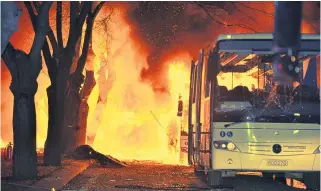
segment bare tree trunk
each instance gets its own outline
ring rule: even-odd
[[[20,50],[15,50],[10,42],[3,53],[2,57],[11,74],[12,80],[10,88],[14,96],[13,130],[14,134],[13,164],[12,171],[14,177],[18,179],[28,179],[37,177],[37,164],[36,141],[36,113],[35,109],[34,96],[37,91],[38,86],[37,81],[42,65],[41,54],[40,54],[47,32],[46,30],[49,26],[49,10],[53,2],[42,2],[37,19],[33,19],[35,33],[35,37],[29,55]]]
[[[65,112],[68,113],[68,118],[65,119],[65,125],[64,123],[65,128],[64,139],[64,145],[63,152],[69,155],[70,154],[76,149],[77,135],[79,130],[78,121],[78,117],[79,117],[78,113],[81,101],[79,93],[82,82],[83,84],[84,78],[83,74],[73,72],[75,73],[72,73],[68,81],[67,92],[66,97]]]
[[[65,112],[66,98],[68,91],[70,75],[70,71],[78,42],[81,36],[81,32],[85,19],[90,12],[91,8],[92,2],[84,2],[81,7],[79,2],[70,2],[70,28],[69,35],[66,46],[63,46],[62,31],[62,23],[61,19],[62,7],[61,3],[57,2],[57,20],[56,24],[57,30],[57,42],[59,57],[55,58],[59,64],[58,63],[57,71],[54,76],[56,76],[56,80],[51,80],[52,84],[55,84],[52,89],[51,95],[55,95],[55,99],[51,99],[53,104],[55,101],[55,105],[53,111],[55,115],[53,117],[52,128],[48,130],[47,140],[46,140],[44,156],[44,164],[57,166],[61,164],[62,154],[64,147],[64,139],[65,129],[66,120],[70,117],[68,113]]]
[[[26,179],[33,178],[37,177],[37,165],[36,142],[36,114],[35,107],[34,96],[37,90],[38,85],[36,79],[28,80],[27,78],[32,75],[32,71],[28,70],[26,71],[24,67],[19,67],[18,72],[22,77],[18,80],[13,80],[10,86],[10,90],[11,90],[14,96],[13,126],[14,139],[13,160],[13,167],[12,172],[14,177],[18,179]],[[21,58],[15,64],[20,66],[25,65],[30,65],[29,60],[26,54],[21,51]],[[37,60],[41,63],[41,59]]]
[[[86,142],[87,122],[89,110],[88,99],[92,91],[96,84],[96,82],[94,76],[94,71],[88,71],[87,69],[86,74],[86,78],[84,86],[81,93],[81,103],[79,111],[79,124],[80,128],[79,135],[78,139],[79,141],[78,145],[82,145],[86,143]]]
[[[61,154],[65,151],[69,152],[73,150],[76,135],[75,132],[79,129],[74,121],[78,121],[74,116],[78,116],[80,102],[79,95],[79,89],[83,79],[82,72],[86,59],[86,54],[88,50],[83,48],[82,54],[78,60],[76,69],[77,70],[70,75],[71,68],[73,64],[73,59],[77,50],[77,43],[81,37],[81,33],[84,22],[87,16],[87,31],[92,32],[92,27],[94,19],[105,2],[100,2],[96,7],[93,12],[91,12],[92,2],[85,2],[80,6],[79,2],[70,2],[70,30],[68,40],[65,48],[63,47],[61,29],[61,23],[58,19],[61,20],[61,3],[57,10],[57,26],[59,26],[59,30],[57,27],[57,40],[59,49],[62,50],[62,56],[58,57],[59,63],[55,82],[56,86],[56,106],[53,127],[55,127],[53,134],[47,136],[45,151],[45,158],[44,163],[48,165],[61,165]],[[77,115],[74,115],[74,110],[70,108],[70,103],[74,103],[74,107],[78,108]],[[86,45],[86,37],[85,37],[84,47],[88,47]],[[69,140],[69,142],[65,142],[64,140]],[[81,9],[79,13],[79,5]],[[88,18],[90,22],[88,26]]]
[[[68,155],[72,153],[75,150],[79,143],[80,131],[84,130],[78,125],[79,119],[79,113],[81,101],[80,97],[79,92],[81,85],[84,81],[84,76],[81,74],[84,68],[87,61],[92,63],[95,59],[92,59],[93,55],[88,56],[88,52],[92,53],[92,49],[90,45],[90,42],[92,31],[94,19],[95,18],[88,14],[87,20],[87,24],[85,37],[83,46],[82,53],[77,63],[77,67],[75,71],[71,75],[69,86],[68,88],[69,90],[67,95],[67,100],[68,106],[67,104],[65,110],[72,116],[66,121],[66,127],[65,142],[64,152]]]
[[[41,68],[41,59],[40,54],[37,60],[34,56],[32,61],[30,56],[22,51],[14,49],[10,43],[9,44],[2,57],[10,72],[12,77],[10,88],[14,96],[13,125],[14,142],[13,157],[13,165],[12,170],[13,176],[17,179],[24,179],[35,178],[37,175],[37,165],[36,142],[36,113],[35,109],[34,96],[37,90],[38,85],[36,80]]]
[[[80,49],[81,51],[80,47],[82,39],[81,37],[77,42],[76,45],[75,55],[73,59],[73,63],[70,70],[70,73],[72,73],[76,70],[77,64],[77,62],[80,56]],[[81,34],[80,36],[82,36],[82,31]]]
[[[80,56],[81,47],[82,35],[82,29],[81,27],[80,33],[80,37],[77,42],[75,48],[75,56],[73,57],[73,61],[70,71],[70,73],[72,73],[76,70],[77,64],[77,62]],[[77,6],[75,11],[77,15],[78,14],[80,13],[80,6]]]
[[[44,156],[44,164],[47,165],[59,166],[61,163],[61,159],[62,149],[63,143],[62,143],[64,131],[64,124],[66,117],[68,120],[69,116],[65,116],[65,98],[67,83],[69,76],[69,69],[65,67],[60,67],[57,72],[56,80],[55,84],[56,90],[52,89],[51,96],[55,95],[54,98],[50,99],[51,103],[56,105],[52,109],[55,115],[53,117],[52,128],[48,129],[48,133],[45,145]],[[63,60],[67,63],[71,63],[72,57],[70,56],[64,56],[64,59],[59,59]],[[65,66],[65,63],[59,63]]]

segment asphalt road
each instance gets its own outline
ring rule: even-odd
[[[62,190],[75,190],[112,191],[126,190],[130,191],[147,190],[202,190],[227,191],[233,190],[238,191],[290,191],[301,190],[303,189],[293,188],[272,180],[267,180],[255,175],[240,175],[236,177],[225,179],[224,185],[228,185],[224,188],[210,188],[199,178],[194,175],[193,168],[188,166],[167,165],[154,163],[155,162],[131,162],[128,167],[120,168],[103,168],[97,164],[90,165],[87,169],[77,176],[66,185],[64,186]]]

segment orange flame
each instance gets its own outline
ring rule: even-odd
[[[90,125],[98,125],[99,127],[93,146],[95,149],[105,154],[110,154],[120,159],[155,160],[167,163],[178,163],[179,152],[174,152],[179,150],[179,135],[180,131],[176,114],[177,110],[178,93],[188,97],[188,90],[189,72],[184,63],[176,60],[174,62],[168,61],[169,65],[170,91],[171,95],[159,94],[155,93],[151,85],[141,81],[140,76],[140,71],[145,67],[147,67],[146,58],[140,51],[135,48],[135,43],[129,38],[129,27],[123,22],[121,28],[128,29],[125,33],[114,33],[115,39],[119,39],[117,47],[121,47],[118,51],[117,55],[113,57],[112,62],[113,71],[115,71],[116,80],[109,93],[107,105],[102,113],[103,119],[101,123],[97,124],[91,119]],[[177,141],[176,146],[169,146],[171,140]],[[91,93],[91,97],[97,97],[98,91]],[[92,101],[89,108],[94,108]]]
[[[110,42],[106,40],[106,31],[98,31],[98,28],[104,27],[94,27],[93,36],[93,47],[96,57],[93,65],[86,65],[86,69],[94,69],[96,81],[99,75],[99,70],[101,66],[99,55],[103,55],[108,58],[113,69],[116,80],[109,94],[107,105],[96,105],[100,90],[96,84],[89,98],[88,103],[90,107],[88,119],[87,134],[93,134],[98,127],[96,140],[94,142],[93,147],[97,150],[103,153],[112,155],[121,159],[159,160],[168,163],[178,163],[178,153],[173,150],[179,150],[179,125],[180,119],[176,118],[178,95],[181,94],[186,107],[188,98],[189,82],[189,70],[190,58],[188,54],[178,55],[163,62],[168,66],[168,75],[164,75],[164,80],[168,81],[168,87],[171,94],[156,94],[153,90],[151,85],[141,81],[140,76],[140,71],[144,68],[148,67],[146,61],[146,55],[129,36],[130,32],[130,28],[123,20],[121,12],[113,18],[114,22],[110,22],[107,27],[111,29],[111,35],[114,40]],[[38,83],[39,87],[35,99],[36,103],[37,121],[37,147],[43,147],[47,136],[48,118],[48,102],[46,93],[46,89],[50,84],[47,69],[44,63],[43,69],[38,78]],[[9,82],[3,88],[7,104],[5,119],[2,117],[2,128],[12,132],[12,115],[13,97],[9,89]],[[25,41],[22,42],[21,36],[27,36],[24,29],[28,28],[32,38],[33,32],[31,29],[31,23],[25,10],[25,19],[20,22],[30,27],[22,27],[24,32],[20,31],[15,34],[16,38],[12,40],[15,47],[26,51],[31,46]],[[234,74],[233,81],[233,87],[240,85],[246,86],[250,89],[252,85],[257,86],[257,79],[239,74]],[[261,28],[268,32],[272,32],[273,18],[263,16],[259,16],[258,23],[252,24],[252,28]],[[231,74],[224,74],[218,78],[219,84],[224,85],[231,90],[232,78]],[[312,30],[308,23],[303,21],[302,30],[305,33]],[[98,121],[95,117],[94,113],[98,111],[103,116],[102,121]],[[176,147],[169,146],[170,140],[178,140]],[[253,3],[253,8],[262,8],[263,4],[259,3]],[[249,19],[243,17],[238,18],[234,23],[242,23],[241,21]],[[273,12],[273,4],[270,3],[266,11]],[[1,145],[2,145],[13,139],[4,140],[1,139]],[[236,32],[249,32],[248,29],[240,29]],[[257,15],[252,9],[252,15]],[[230,32],[231,28],[224,29]],[[96,19],[99,21],[100,13]],[[20,47],[16,45],[21,41]],[[244,11],[250,12],[246,8]],[[107,48],[111,51],[107,53]],[[6,118],[9,122],[5,123]]]

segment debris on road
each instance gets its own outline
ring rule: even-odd
[[[118,167],[125,167],[128,165],[116,159],[109,155],[103,155],[103,154],[96,151],[90,146],[88,145],[82,145],[78,147],[77,147],[74,152],[73,154],[73,158],[77,160],[90,160],[92,159],[99,163],[100,165],[104,166],[111,165],[109,164],[114,165]]]

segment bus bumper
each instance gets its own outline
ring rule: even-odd
[[[212,160],[213,168],[215,170],[224,170],[247,171],[294,171],[298,172],[303,171],[320,171],[320,154],[293,155],[287,156],[281,156],[263,155],[235,152],[221,150],[215,149]]]

